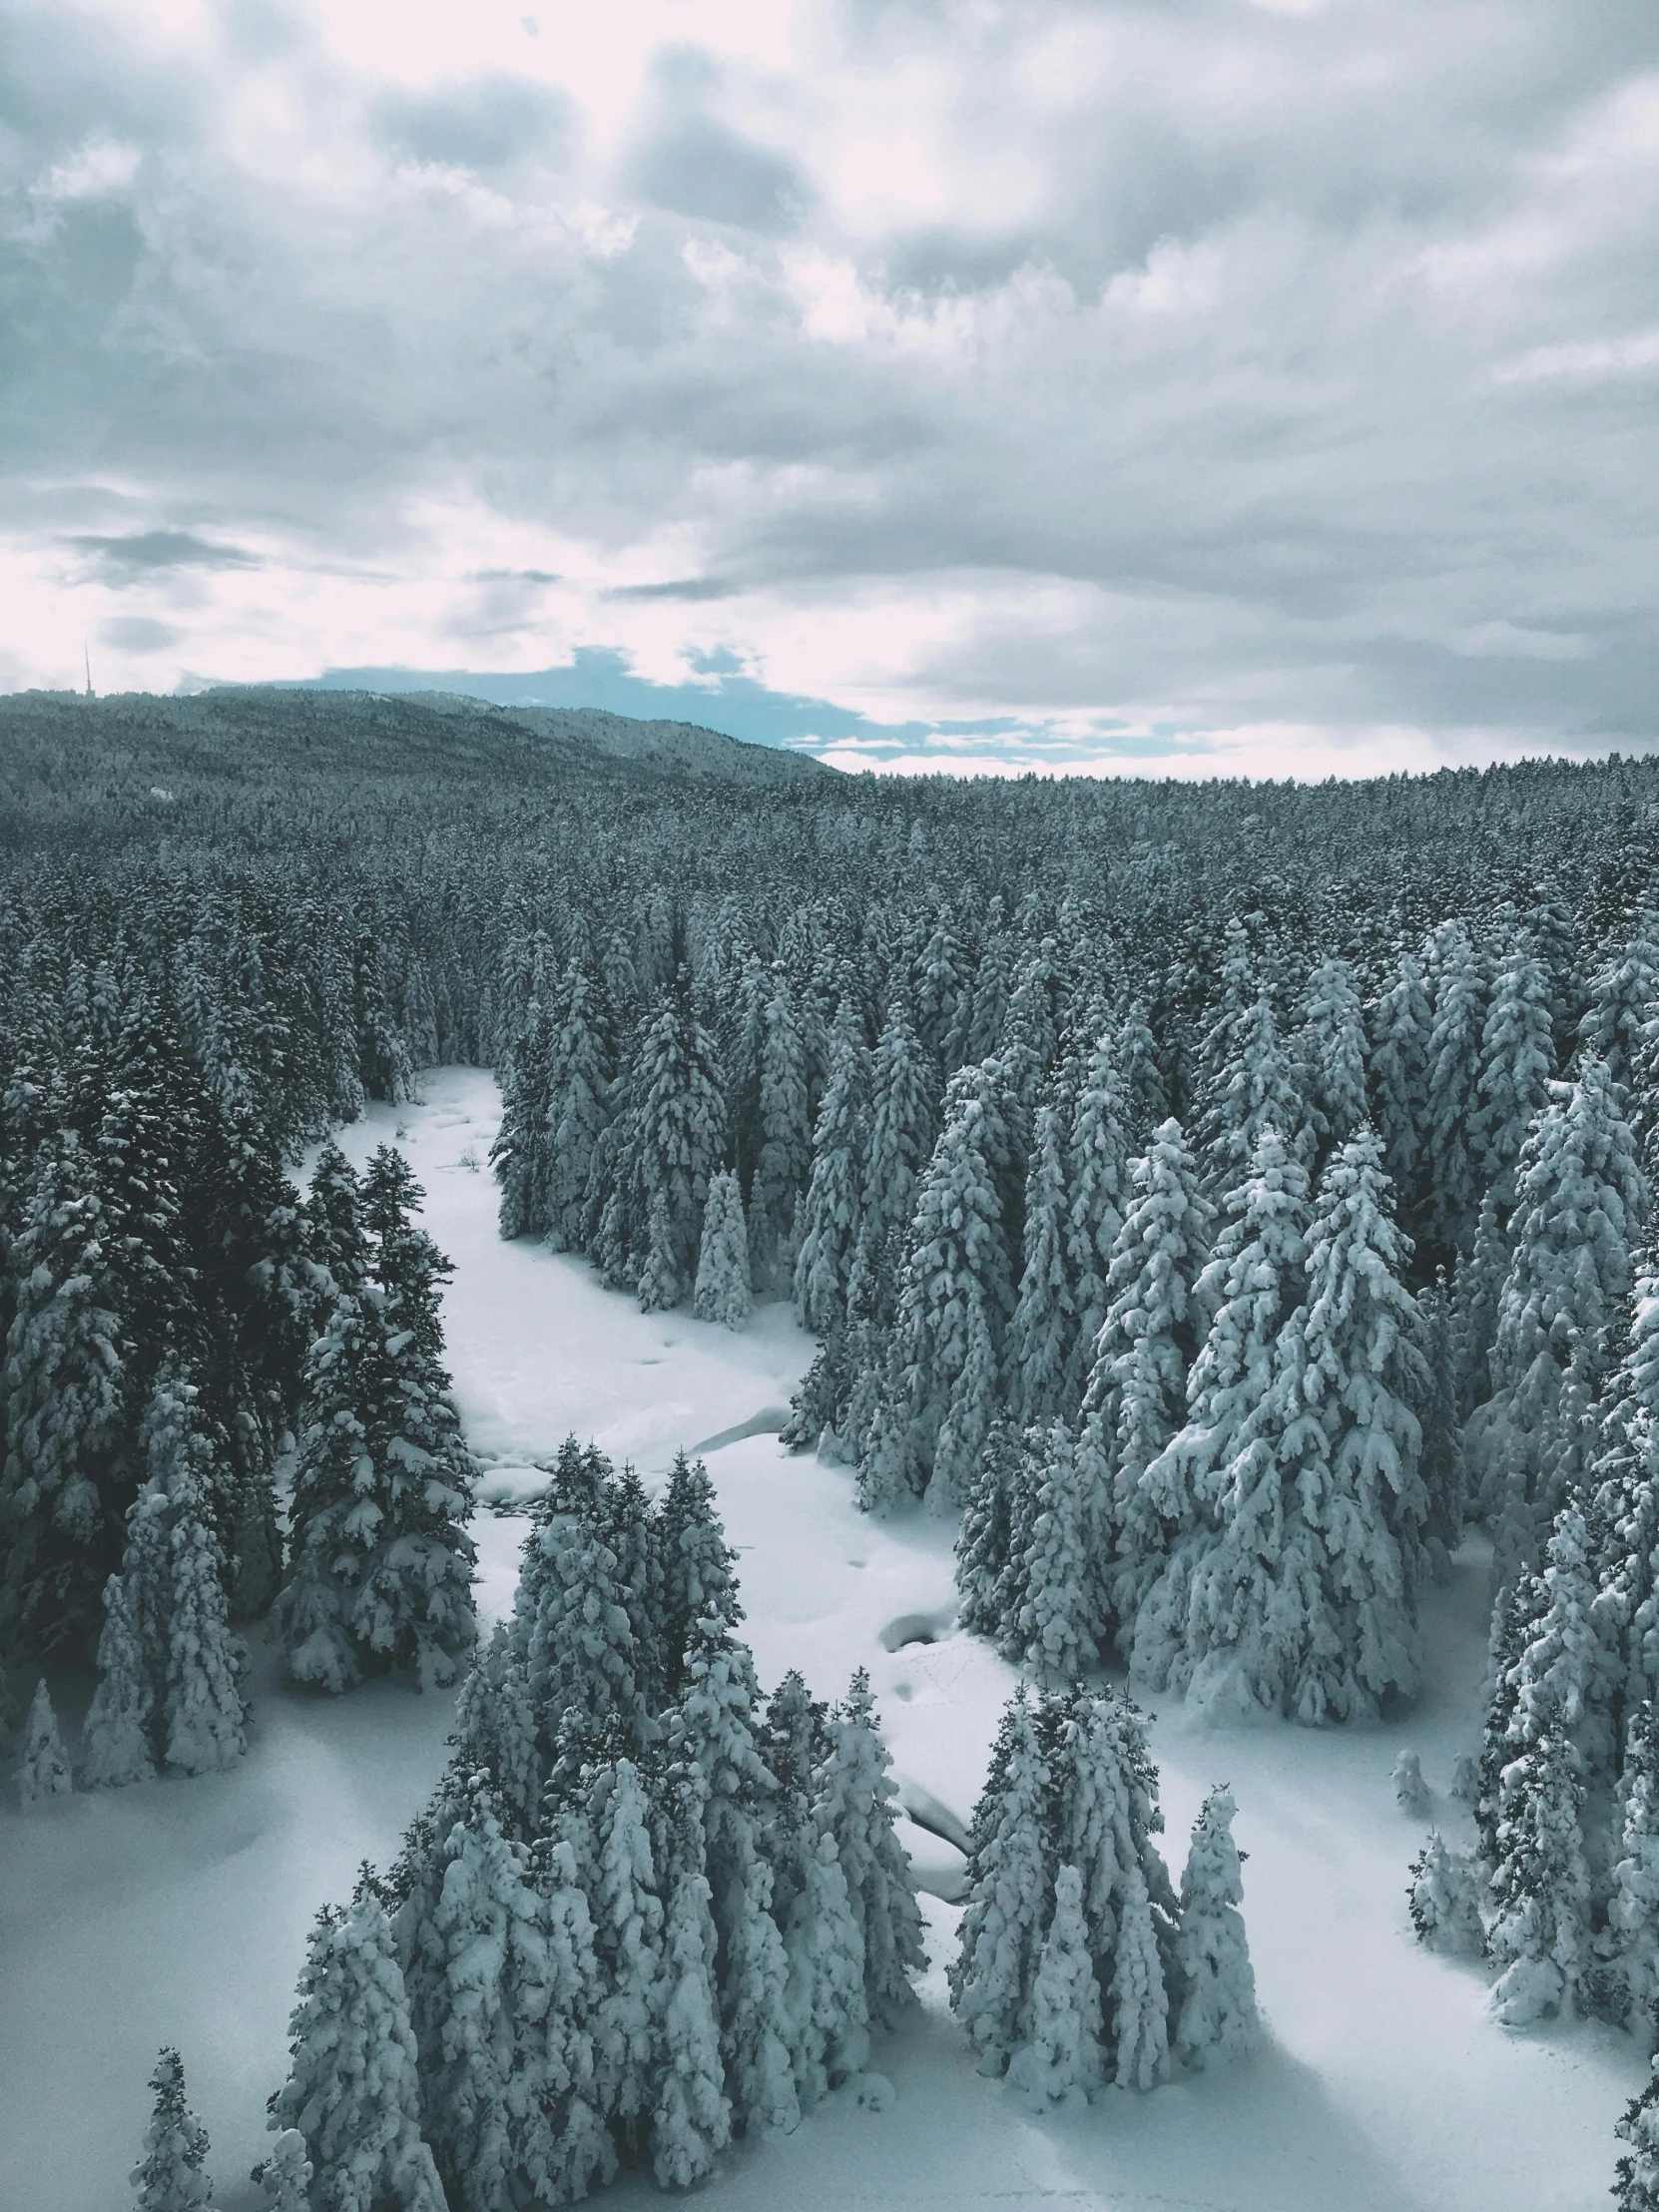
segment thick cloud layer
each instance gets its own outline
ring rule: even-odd
[[[524,1],[13,0],[0,25],[0,686],[74,682],[86,642],[101,689],[362,669],[468,672],[564,692],[584,667],[686,692],[850,763],[1123,766],[1313,774],[1651,742],[1659,591],[1659,56],[1651,0],[1146,0],[704,2],[525,14]]]

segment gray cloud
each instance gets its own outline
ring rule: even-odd
[[[100,635],[103,642],[123,652],[139,654],[147,654],[165,650],[179,643],[181,633],[173,626],[144,617],[113,618],[101,626]]]
[[[811,198],[804,178],[793,165],[763,147],[750,143],[711,117],[694,113],[670,121],[641,146],[628,167],[628,181],[640,196],[661,210],[763,234],[797,230]]]
[[[555,168],[567,165],[580,129],[572,104],[545,86],[504,74],[491,74],[420,95],[401,90],[382,95],[371,110],[379,139],[397,155],[419,162],[466,167],[486,174],[530,159]]]
[[[255,568],[261,565],[255,556],[235,546],[215,543],[184,530],[157,530],[118,536],[79,534],[66,541],[77,550],[91,556],[107,580],[125,585],[160,571],[188,568],[216,570]],[[135,636],[134,618],[119,618],[116,626]]]
[[[735,595],[740,587],[728,580],[710,577],[680,579],[611,588],[606,595],[609,599],[623,601],[647,601],[658,600],[704,602],[726,599]]]

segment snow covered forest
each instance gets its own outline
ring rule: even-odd
[[[1,1853],[82,1800],[208,1790],[255,1759],[270,1703],[426,1691],[444,1722],[402,1841],[343,1894],[317,1898],[259,2175],[211,2195],[183,2025],[158,2060],[133,2204],[522,2212],[603,2188],[697,2184],[836,2099],[884,2113],[945,1913],[942,1995],[983,2093],[1061,2128],[1176,2090],[1240,2126],[1267,2057],[1235,1823],[1266,1735],[1388,1745],[1395,1870],[1381,1910],[1483,2006],[1478,2038],[1599,2036],[1600,2160],[1538,2201],[1659,2209],[1659,2086],[1628,2096],[1659,2036],[1659,1247],[1648,1201],[1659,1136],[1659,768],[1544,764],[1327,787],[855,780],[714,738],[415,699],[234,691],[189,701],[0,700],[0,1321],[6,1341],[0,1515],[0,1713],[17,1759]],[[634,1464],[573,1398],[568,1440],[495,1500],[445,1319],[454,1266],[400,1131],[434,1070],[494,1069],[500,1121],[454,1182],[486,1197],[502,1241],[581,1268],[593,1299],[739,1341],[791,1311],[807,1335],[777,1418]],[[954,1883],[919,1875],[865,1656],[761,1682],[757,1644],[791,1603],[732,1542],[712,1461],[740,1434],[766,1449],[771,1501],[809,1458],[869,1521],[947,1559],[955,1599],[897,1640],[980,1648],[1002,1686]],[[1438,1622],[1467,1591],[1488,1647],[1452,1772],[1426,1780],[1411,1729],[1463,1689]],[[1166,1863],[1152,1714],[1178,1714],[1219,1783],[1198,1793],[1183,1876]]]

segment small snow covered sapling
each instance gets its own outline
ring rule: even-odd
[[[1231,1834],[1235,1805],[1229,1790],[1218,1786],[1206,1799],[1194,1829],[1181,1890],[1179,1931],[1176,1947],[1183,1996],[1175,2027],[1175,2050],[1184,2064],[1200,2069],[1250,2049],[1259,2030],[1254,1977],[1243,1919],[1237,1909],[1242,1902],[1241,1855]]]
[[[17,1784],[21,1803],[27,1808],[47,1798],[71,1792],[72,1781],[70,1765],[45,1680],[41,1678],[27,1716],[23,1747],[17,1773]]]
[[[203,2168],[210,2145],[207,2132],[192,2114],[186,2100],[183,2066],[178,2049],[163,2047],[149,2085],[156,2092],[153,2114],[146,2132],[141,2160],[130,2176],[135,2191],[133,2212],[194,2212],[209,2206],[212,2190]]]
[[[1479,1957],[1485,1942],[1480,1908],[1485,1886],[1484,1870],[1476,1860],[1449,1850],[1437,1830],[1431,1831],[1420,1855],[1410,1868],[1411,1880],[1407,1893],[1410,1915],[1419,1940],[1431,1949],[1451,1955]]]
[[[287,2128],[278,2135],[269,2157],[253,2169],[251,2178],[264,2188],[268,2212],[309,2212],[309,2189],[313,2168],[306,2154],[305,2139],[297,2128]]]
[[[1454,1801],[1472,1809],[1479,1799],[1479,1775],[1477,1761],[1470,1755],[1460,1755],[1454,1764],[1448,1793]]]
[[[1423,1775],[1418,1754],[1410,1750],[1402,1750],[1397,1757],[1392,1770],[1392,1779],[1396,1800],[1402,1812],[1413,1818],[1422,1817],[1429,1809],[1432,1798]]]

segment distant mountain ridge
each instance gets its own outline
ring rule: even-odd
[[[746,743],[712,730],[674,721],[638,721],[603,710],[505,707],[454,694],[329,690],[275,685],[218,687],[191,694],[122,694],[98,698],[67,691],[0,694],[0,851],[19,853],[50,843],[149,841],[168,833],[245,836],[252,801],[286,810],[299,801],[315,810],[318,824],[347,825],[351,834],[380,833],[369,826],[444,809],[609,805],[625,794],[672,804],[757,798],[806,798],[846,781],[809,756]]]
[[[838,773],[811,756],[739,740],[706,726],[670,720],[632,718],[599,708],[549,708],[493,704],[465,694],[421,691],[398,695],[440,714],[477,713],[506,720],[539,735],[619,760],[706,775],[729,776],[749,781]],[[386,696],[329,693],[329,697]]]

